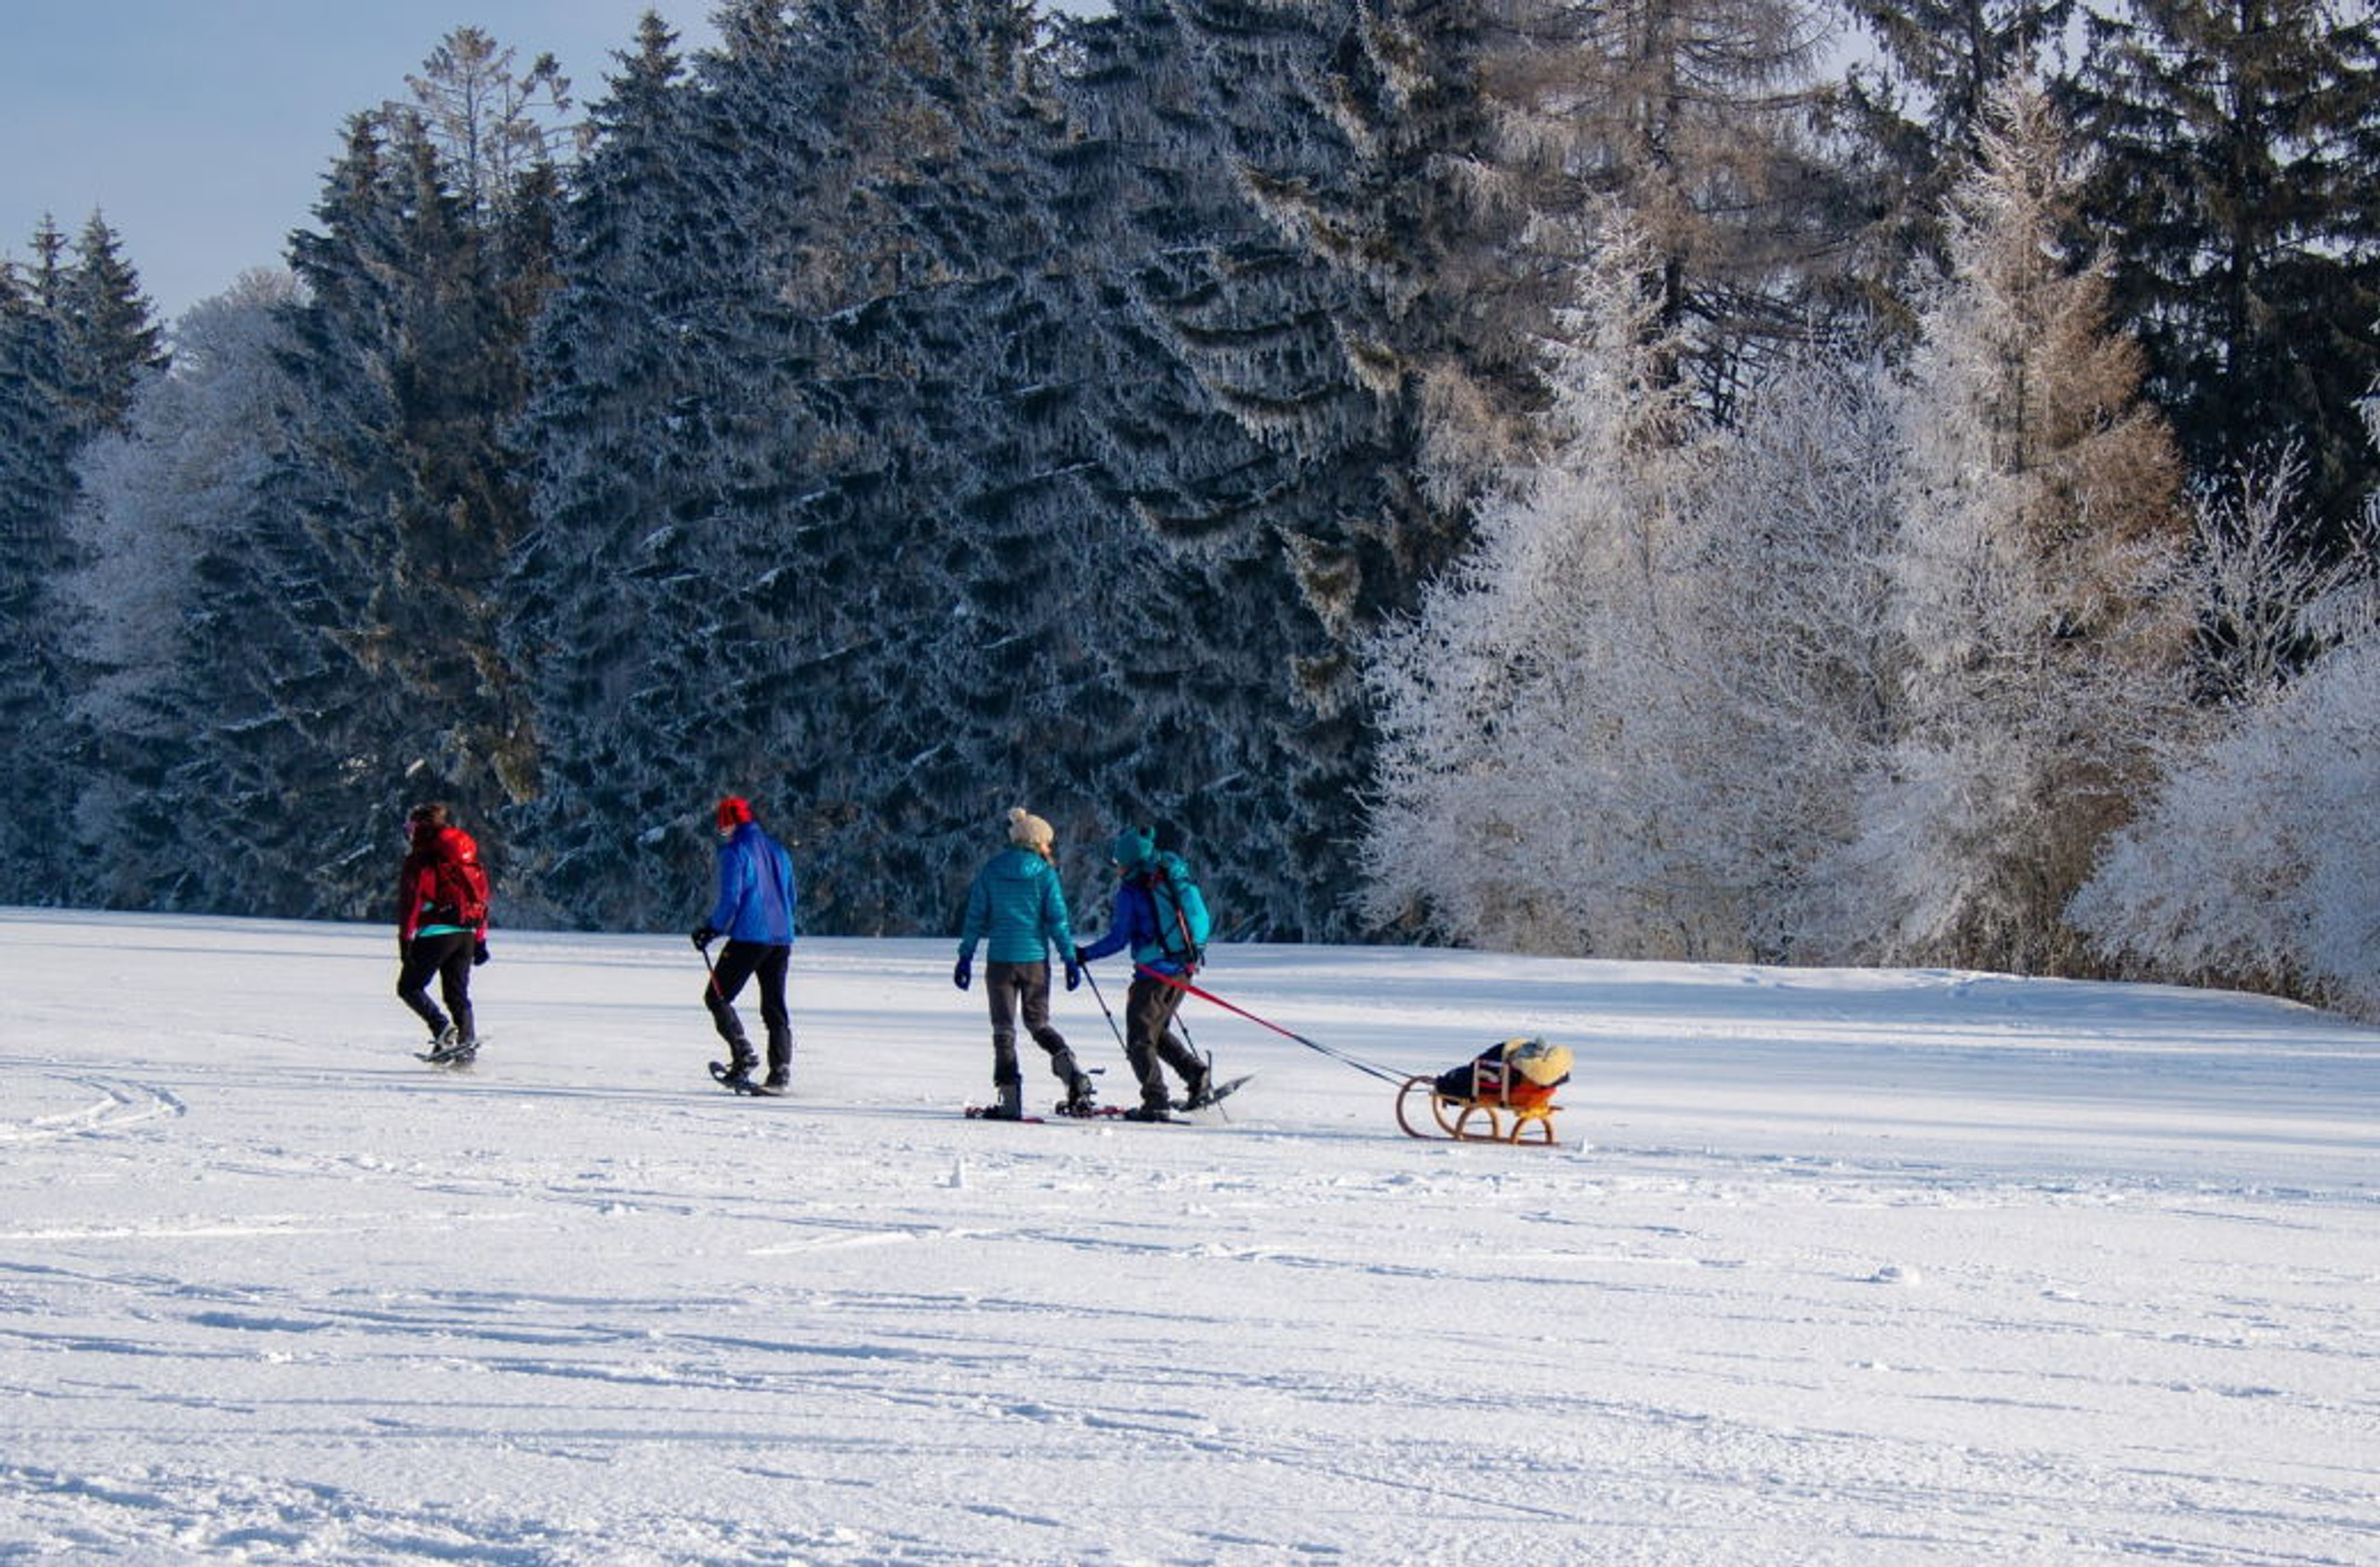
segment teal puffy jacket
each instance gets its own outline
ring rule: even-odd
[[[1044,960],[1047,943],[1054,943],[1062,958],[1070,957],[1075,946],[1068,914],[1056,871],[1042,856],[1023,848],[1012,848],[997,855],[979,871],[971,887],[959,950],[960,957],[972,959],[978,941],[988,937],[989,962],[1033,963]]]

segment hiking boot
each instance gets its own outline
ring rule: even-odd
[[[1170,1122],[1172,1118],[1170,1108],[1163,1104],[1144,1104],[1123,1112],[1123,1119],[1137,1122]]]
[[[441,1028],[431,1042],[433,1051],[443,1053],[453,1051],[460,1042],[459,1025],[450,1022]]]
[[[1202,1068],[1193,1076],[1185,1080],[1185,1094],[1179,1107],[1184,1110],[1194,1110],[1201,1108],[1211,1102],[1212,1077],[1210,1071]]]
[[[1062,1114],[1079,1117],[1091,1115],[1096,1110],[1095,1088],[1090,1075],[1078,1073],[1069,1082],[1067,1098],[1058,1108]]]
[[[762,1091],[773,1094],[784,1094],[789,1086],[789,1074],[782,1071],[774,1071],[767,1075],[761,1085]]]

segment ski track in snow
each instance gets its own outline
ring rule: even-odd
[[[494,1044],[467,1073],[421,1066],[380,928],[0,910],[12,995],[0,1039],[0,1561],[681,1562],[2380,1562],[2380,1034],[2258,997],[1949,973],[1766,970],[1340,949],[1224,949],[1209,976],[1220,994],[1391,1071],[1437,1071],[1509,1033],[1545,1032],[1580,1050],[1556,1150],[1420,1143],[1395,1133],[1387,1086],[1194,1002],[1196,1040],[1256,1080],[1222,1113],[1179,1127],[965,1122],[989,1067],[979,998],[949,988],[947,942],[805,942],[795,954],[796,1095],[736,1100],[707,1083],[700,968],[680,940],[503,933],[475,988]],[[1058,998],[1057,1021],[1118,1100],[1130,1081],[1089,994]]]

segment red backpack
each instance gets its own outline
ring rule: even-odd
[[[440,922],[472,928],[480,928],[487,918],[490,887],[475,841],[460,829],[449,826],[437,835],[431,862],[431,903]]]

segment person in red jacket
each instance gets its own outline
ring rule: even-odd
[[[431,1053],[440,1060],[467,1060],[479,1047],[469,987],[473,967],[489,961],[486,942],[489,885],[474,839],[450,821],[445,804],[417,804],[409,813],[410,848],[399,875],[397,902],[401,969],[396,994],[432,1031]],[[431,976],[439,978],[445,1011],[430,999],[427,988]]]

